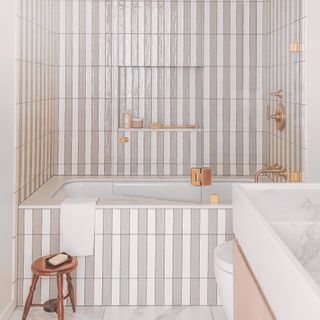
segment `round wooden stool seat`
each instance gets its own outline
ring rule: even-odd
[[[50,256],[45,256],[38,259],[33,262],[31,269],[33,273],[38,275],[41,276],[52,276],[57,274],[58,273],[66,274],[67,273],[73,272],[76,268],[78,264],[77,259],[73,256],[71,261],[60,266],[54,267],[47,266],[46,261],[46,260],[55,255],[48,255]]]
[[[77,267],[78,263],[76,257],[72,257],[71,261],[65,263],[59,266],[55,267],[51,267],[46,264],[46,260],[55,255],[48,255],[40,258],[34,261],[31,268],[33,275],[32,282],[28,296],[25,305],[22,320],[26,320],[30,309],[33,306],[45,306],[45,304],[32,304],[33,297],[36,287],[38,281],[41,276],[47,277],[52,276],[56,276],[57,280],[57,289],[58,293],[57,302],[57,308],[56,312],[59,320],[64,320],[64,312],[63,301],[69,297],[71,301],[73,312],[75,312],[75,307],[76,303],[74,290],[72,282],[71,274]],[[64,276],[65,274],[68,286],[68,294],[65,296],[63,296],[63,284]]]

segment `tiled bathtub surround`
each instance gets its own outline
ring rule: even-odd
[[[286,108],[287,114],[287,126],[283,132],[279,132],[276,128],[274,121],[270,121],[269,126],[269,155],[268,164],[278,163],[289,171],[303,171],[303,154],[305,147],[303,131],[304,127],[304,115],[306,106],[304,82],[305,58],[304,52],[305,46],[304,28],[306,19],[303,8],[304,4],[303,0],[286,0],[276,1],[270,0],[270,31],[268,35],[270,51],[269,58],[269,84],[271,92],[280,89],[284,90],[284,97],[282,100],[271,97],[269,102],[270,106],[270,113],[274,113],[276,108],[277,103],[282,102]],[[292,42],[297,42],[301,44],[302,51],[297,53],[290,52],[290,46]]]
[[[74,278],[79,305],[217,305],[217,293],[214,272],[213,249],[220,243],[233,238],[231,209],[190,209],[186,208],[164,209],[147,208],[117,209],[104,208],[96,210],[95,247],[93,256],[79,259],[79,265]],[[26,297],[31,280],[30,266],[33,260],[40,256],[59,251],[59,225],[60,213],[59,209],[20,209],[19,214],[18,259],[18,289],[17,304],[22,305]],[[35,294],[34,303],[51,298],[56,294],[56,279],[42,279]]]
[[[17,19],[18,31],[17,66],[18,76],[17,111],[17,131],[16,150],[17,168],[16,183],[17,201],[20,202],[26,198],[53,175],[53,143],[54,97],[54,52],[53,47],[54,43],[53,20],[53,0],[19,0],[18,5]]]
[[[263,41],[267,24],[268,1],[111,1],[55,0],[55,42],[59,96],[59,106],[56,110],[55,120],[55,174],[64,175],[151,175],[186,175],[192,165],[210,164],[217,175],[252,175],[262,164],[262,137],[263,79],[266,47]],[[122,126],[121,115],[125,109],[131,110],[134,116],[143,118],[146,126],[152,122],[161,122],[167,124],[197,124],[202,130],[180,130],[166,131],[134,130],[130,133],[130,144],[124,146],[117,143],[118,137],[123,134],[129,135],[118,130]]]

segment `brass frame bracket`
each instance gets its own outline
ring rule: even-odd
[[[203,168],[191,168],[191,184],[194,186],[204,186],[211,185],[212,183],[212,171],[210,167],[205,167]]]

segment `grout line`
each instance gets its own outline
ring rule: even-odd
[[[209,306],[212,318],[212,320],[215,320],[214,317],[213,313],[212,308],[213,307]]]
[[[105,319],[106,311],[107,307],[105,306],[104,305],[104,309],[101,320],[104,320]]]

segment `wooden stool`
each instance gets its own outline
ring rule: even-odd
[[[40,258],[33,262],[31,269],[33,273],[33,277],[32,282],[28,296],[25,305],[22,320],[26,320],[29,311],[32,306],[38,306],[36,307],[44,306],[44,304],[32,304],[33,297],[39,277],[44,276],[46,277],[51,276],[57,276],[57,288],[58,292],[57,303],[57,315],[59,320],[64,320],[64,309],[63,302],[66,298],[70,297],[71,302],[72,306],[73,312],[75,312],[75,303],[76,305],[74,289],[72,283],[71,274],[76,268],[78,263],[76,258],[74,256],[71,261],[55,268],[46,266],[46,259],[54,255],[51,255]],[[66,275],[68,286],[68,292],[67,296],[63,297],[63,276]]]

